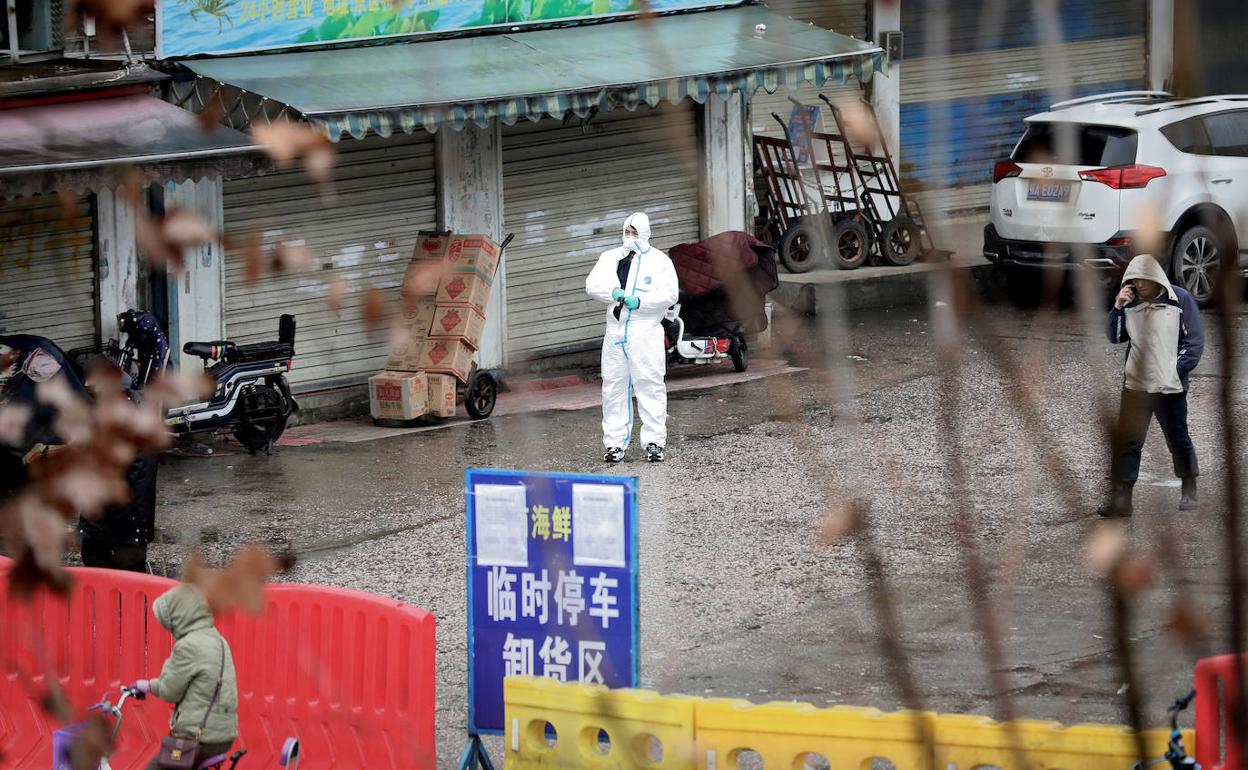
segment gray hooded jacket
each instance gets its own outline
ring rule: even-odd
[[[1161,285],[1164,290],[1158,297],[1150,300],[1137,299],[1123,308],[1110,310],[1107,326],[1107,335],[1111,343],[1129,342],[1124,373],[1124,389],[1152,393],[1184,393],[1188,388],[1190,372],[1196,367],[1203,352],[1204,340],[1203,325],[1197,303],[1187,291],[1180,287],[1172,286],[1165,272],[1151,255],[1139,255],[1132,260],[1122,278],[1122,284],[1129,280],[1144,279]]]

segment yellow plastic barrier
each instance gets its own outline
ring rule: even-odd
[[[504,683],[505,715],[505,767],[509,770],[533,768],[558,768],[692,770],[696,766],[693,740],[695,699],[683,696],[661,696],[651,691],[563,684],[544,677],[508,677]]]
[[[917,728],[925,723],[934,743],[935,770],[1021,769],[1016,752],[1020,747],[1031,770],[1128,770],[1136,760],[1133,735],[1123,726],[1089,724],[1066,727],[1054,722],[1019,720],[1012,730],[988,717],[888,711],[850,707],[816,708],[808,704],[778,703],[754,705],[742,700],[661,696],[649,691],[584,687],[537,678],[508,678],[505,685],[508,770],[531,768],[695,768],[699,770],[736,770],[748,751],[758,755],[749,766],[780,770],[827,766],[832,770],[870,770],[873,758],[886,759],[898,770],[923,770],[925,748]],[[1162,756],[1169,732],[1155,729],[1144,734],[1149,759]],[[662,760],[655,761],[654,745],[662,745]],[[1190,751],[1195,742],[1189,731],[1184,738]],[[599,730],[609,736],[609,751],[601,740]]]

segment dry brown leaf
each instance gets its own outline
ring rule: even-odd
[[[446,274],[448,269],[446,263],[441,261],[420,261],[410,263],[404,276],[404,281],[401,291],[401,296],[414,297],[427,297],[435,294],[442,279]]]
[[[15,447],[22,446],[26,443],[25,435],[27,426],[33,414],[32,410],[28,405],[19,403],[10,403],[0,407],[0,443]]]
[[[85,726],[73,744],[71,759],[75,770],[95,770],[99,767],[101,759],[113,749],[111,727],[104,715],[98,712],[92,712],[86,719]]]
[[[854,500],[846,503],[836,503],[828,507],[821,522],[817,535],[818,542],[823,545],[837,545],[857,531],[860,521],[860,512],[858,503]]]
[[[303,241],[283,242],[278,246],[274,269],[281,271],[303,272],[312,268],[313,256],[311,251]]]
[[[383,293],[377,287],[366,290],[363,296],[362,315],[366,328],[375,329],[381,325],[385,311],[385,301]]]
[[[244,255],[244,281],[248,284],[253,284],[261,278],[265,270],[265,259],[261,236],[258,230],[254,230],[249,233],[245,242]]]
[[[1101,576],[1108,576],[1122,561],[1126,554],[1127,543],[1123,526],[1116,522],[1101,522],[1089,538],[1085,552],[1085,562],[1092,573]]]
[[[341,308],[347,292],[347,282],[342,278],[336,278],[328,284],[326,292],[327,302],[328,309],[333,312],[337,311]]]
[[[58,375],[36,385],[36,398],[42,403],[53,407],[57,414],[53,429],[59,438],[66,444],[85,442],[91,437],[91,415],[89,403],[78,393],[71,389],[64,377]]]
[[[149,216],[139,207],[135,221],[136,245],[151,265],[176,273],[181,271],[185,264],[185,249],[211,244],[218,236],[191,211],[175,207],[167,210],[163,216],[155,219]]]
[[[67,189],[61,189],[57,191],[57,195],[60,208],[60,223],[62,227],[70,227],[78,217],[79,205],[79,200],[78,196],[74,191]]]
[[[10,593],[24,599],[29,599],[40,585],[64,595],[73,581],[61,561],[69,539],[69,531],[65,521],[58,512],[42,502],[30,486],[0,510],[0,525],[14,561],[9,573]]]
[[[852,143],[859,144],[874,148],[879,143],[881,138],[876,127],[876,123],[869,107],[860,102],[848,100],[837,105],[840,112],[846,136]]]
[[[193,553],[188,560],[184,573],[184,581],[196,585],[203,593],[212,611],[218,613],[237,607],[253,614],[261,614],[264,610],[264,588],[269,578],[279,570],[280,562],[272,554],[255,546],[246,546],[234,555],[223,570],[206,566],[199,554]]]
[[[167,210],[163,219],[162,235],[166,243],[174,247],[185,248],[207,245],[214,241],[215,235],[193,212],[176,207]]]
[[[1205,625],[1191,608],[1186,605],[1177,602],[1172,606],[1168,622],[1168,629],[1180,642],[1188,644],[1199,642],[1208,637]]]
[[[162,405],[175,406],[209,398],[215,393],[216,382],[202,370],[186,368],[165,371],[151,381],[145,388],[149,403],[155,401]]]
[[[1147,588],[1151,584],[1153,571],[1150,563],[1138,555],[1130,555],[1123,559],[1114,572],[1115,579],[1120,590],[1127,595],[1135,595]]]
[[[224,114],[224,98],[219,86],[210,95],[203,108],[197,116],[198,123],[203,133],[211,133],[221,127]]]
[[[118,38],[127,26],[148,24],[147,18],[155,13],[154,0],[79,0],[70,8],[70,14],[82,18],[89,17],[94,19],[96,24],[96,34],[108,41]]]

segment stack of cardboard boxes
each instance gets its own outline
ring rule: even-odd
[[[402,309],[385,369],[369,379],[371,413],[374,419],[409,420],[425,414],[442,417],[455,416],[457,383],[468,381],[475,351],[480,345],[485,323],[485,309],[499,262],[500,246],[484,235],[420,234],[400,291]]]

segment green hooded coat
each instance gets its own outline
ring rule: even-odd
[[[150,693],[175,705],[170,731],[195,738],[210,703],[220,674],[221,686],[216,702],[199,738],[204,743],[230,742],[237,738],[238,731],[236,674],[230,648],[214,626],[212,614],[203,594],[191,584],[180,584],[159,597],[153,604],[153,611],[161,625],[174,636],[175,642],[171,656],[164,664],[159,678],[150,681]],[[225,669],[222,674],[222,655]]]

